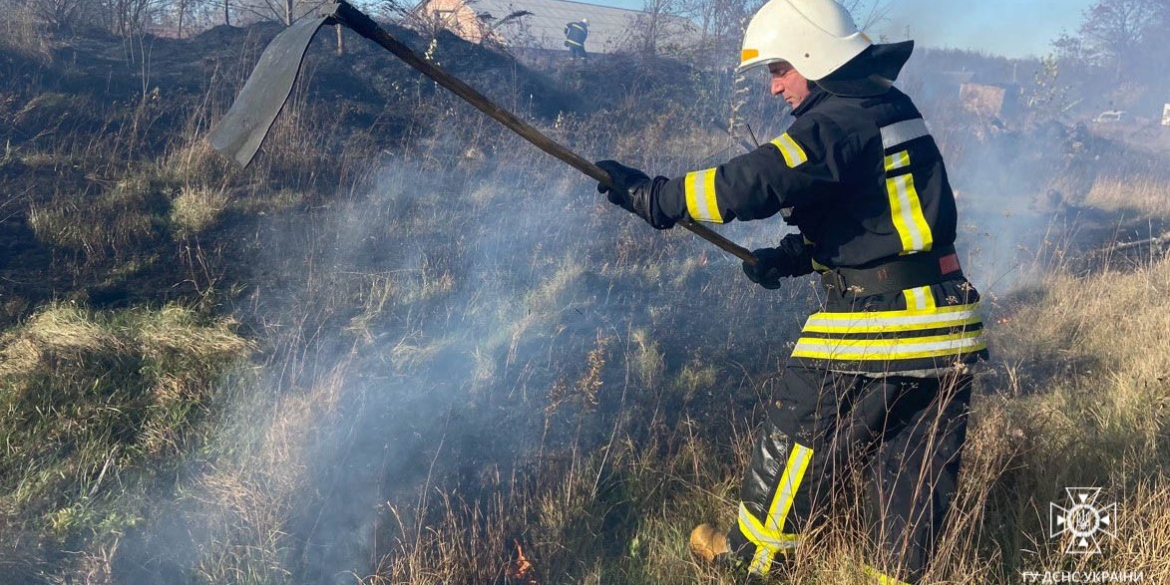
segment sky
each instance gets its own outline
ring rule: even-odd
[[[905,29],[909,26],[912,38],[927,46],[973,49],[1010,57],[1043,56],[1051,51],[1050,44],[1062,31],[1074,32],[1081,22],[1083,12],[1094,0],[892,0],[889,21],[878,28],[886,28],[890,37],[905,38]]]
[[[1050,42],[1063,31],[1073,32],[1080,24],[1083,11],[1095,0],[888,0],[891,9],[888,19],[874,30],[896,40],[904,40],[908,29],[911,37],[925,46],[970,49],[1010,57],[1042,56],[1050,52]],[[641,9],[645,0],[582,0],[589,3]]]

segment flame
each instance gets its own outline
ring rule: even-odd
[[[529,585],[538,585],[534,575],[531,574],[534,567],[533,563],[527,559],[518,540],[514,540],[516,551],[516,558],[508,567],[506,571],[506,577],[510,580]]]

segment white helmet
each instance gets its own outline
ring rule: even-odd
[[[848,10],[834,0],[769,0],[752,18],[746,30],[742,47],[740,71],[779,61],[787,61],[805,78],[816,81],[826,77],[866,50],[872,43],[868,36],[858,30]]]

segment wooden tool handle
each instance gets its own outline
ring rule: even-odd
[[[346,2],[340,1],[332,10],[333,17],[362,36],[380,45],[411,66],[516,133],[536,147],[570,165],[602,184],[612,185],[611,178],[603,169],[549,138],[456,77],[427,61],[381,28],[370,18]],[[706,227],[687,218],[678,224],[751,265],[756,265],[757,259],[751,252]]]

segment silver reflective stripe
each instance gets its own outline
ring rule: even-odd
[[[986,342],[979,336],[974,337],[934,342],[916,343],[900,343],[885,345],[871,345],[851,344],[847,341],[821,340],[814,340],[810,338],[801,338],[794,349],[794,355],[808,352],[831,354],[836,357],[845,356],[861,358],[872,358],[889,357],[895,359],[911,354],[972,349],[981,346]]]
[[[844,329],[871,326],[935,325],[947,324],[977,318],[979,314],[976,309],[962,311],[942,312],[936,314],[895,316],[868,316],[864,313],[852,314],[840,314],[848,317],[837,319],[830,318],[818,313],[809,317],[806,323],[806,328],[812,326],[830,327]]]
[[[912,175],[900,175],[893,178],[889,186],[893,187],[893,193],[900,203],[897,207],[897,212],[901,221],[895,221],[895,226],[899,228],[904,226],[909,236],[912,245],[908,251],[919,251],[927,249],[925,236],[915,217],[915,207],[922,205],[918,202],[917,192],[912,188]]]
[[[714,174],[716,170],[715,168],[694,172],[695,177],[693,181],[694,197],[694,201],[698,214],[695,219],[703,221],[716,221],[716,216],[710,207],[710,203],[713,199],[707,191],[709,174]]]
[[[917,287],[904,291],[908,301],[913,300],[913,306],[907,306],[909,310],[925,310],[927,307],[926,294],[930,294],[929,287]],[[908,302],[907,304],[909,305],[912,303]]]
[[[792,505],[794,497],[812,456],[812,450],[797,443],[790,456],[789,462],[782,476],[778,492],[775,497],[769,520],[770,524],[765,527],[778,533],[783,529],[786,517]]]
[[[921,117],[915,119],[907,120],[884,127],[880,130],[884,149],[891,149],[909,141],[930,135],[925,122]]]
[[[786,133],[770,142],[779,149],[787,165],[791,168],[795,168],[807,162],[807,155],[800,146],[789,134]]]
[[[758,543],[770,547],[774,550],[785,549],[795,549],[798,543],[794,540],[790,541],[781,540],[767,535],[757,529],[758,522],[751,514],[741,501],[739,513],[740,526],[747,529],[751,533],[750,536]]]

